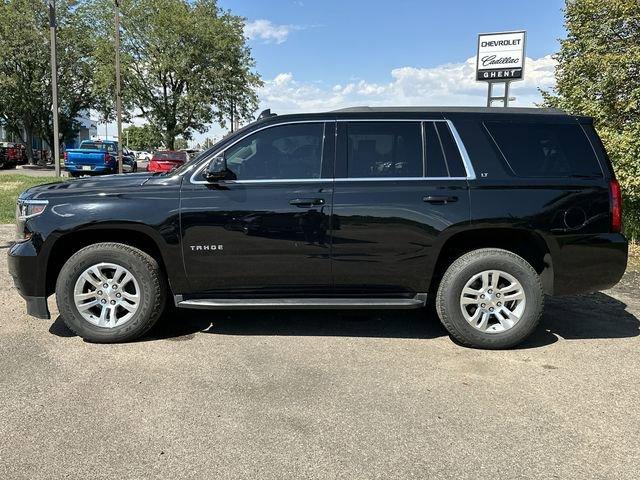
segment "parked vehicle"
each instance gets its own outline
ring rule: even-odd
[[[196,157],[202,153],[202,151],[198,149],[182,149],[179,151],[187,153],[188,159],[188,160],[192,160]]]
[[[23,144],[11,142],[0,142],[0,168],[15,168],[16,165],[26,163],[26,154]]]
[[[139,151],[138,153],[137,151],[136,159],[143,162],[146,161],[146,162],[150,161],[153,155],[152,153],[145,151]]]
[[[149,172],[168,172],[188,161],[188,156],[186,152],[182,151],[163,150],[155,152],[147,168]]]
[[[232,134],[193,161],[164,175],[116,176],[34,187],[20,194],[17,223],[21,238],[9,251],[9,269],[31,315],[49,319],[47,297],[55,292],[59,310],[68,327],[88,341],[111,342],[130,340],[144,334],[160,316],[166,300],[181,308],[219,309],[312,308],[421,308],[431,301],[445,327],[461,344],[484,348],[507,348],[520,343],[535,329],[542,314],[545,295],[577,294],[609,288],[620,280],[627,263],[627,241],[621,232],[621,191],[591,119],[546,109],[426,108],[357,108],[319,114],[268,116]]]
[[[64,152],[64,164],[70,176],[76,176],[96,174],[105,174],[118,173],[117,155],[118,145],[117,141],[101,140],[83,140],[78,149],[69,149]],[[128,149],[123,148],[123,172],[137,172],[137,165],[134,157]]]

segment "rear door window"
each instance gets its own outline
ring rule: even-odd
[[[546,123],[542,124],[519,122],[486,122],[485,126],[514,174],[521,177],[569,177],[573,176],[602,177],[602,170],[591,144],[579,124],[560,124]]]
[[[423,177],[422,142],[420,122],[376,122],[353,122],[348,124],[347,131],[347,174],[349,178]]]

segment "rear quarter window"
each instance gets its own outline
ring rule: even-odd
[[[521,177],[570,177],[575,176],[602,177],[603,173],[599,162],[589,140],[579,124],[546,123],[542,124],[519,122],[485,122],[484,125],[514,174]]]

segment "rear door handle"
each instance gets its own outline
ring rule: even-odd
[[[325,200],[321,198],[300,198],[296,199],[289,200],[289,204],[301,208],[316,206],[321,206],[325,204]]]
[[[450,203],[457,202],[458,197],[454,196],[438,195],[428,195],[423,197],[423,201],[428,203],[437,204],[445,204]]]

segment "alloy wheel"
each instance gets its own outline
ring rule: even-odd
[[[526,297],[523,287],[515,277],[503,271],[497,270],[487,270],[472,276],[465,285],[460,296],[460,306],[464,317],[471,326],[484,333],[498,333],[506,331],[514,327],[523,316],[526,306]]]
[[[141,295],[138,282],[132,273],[123,266],[112,263],[98,263],[87,268],[79,277],[75,284],[73,296],[75,305],[82,317],[93,325],[106,328],[113,328],[118,327],[129,321],[139,309],[141,299]]]

